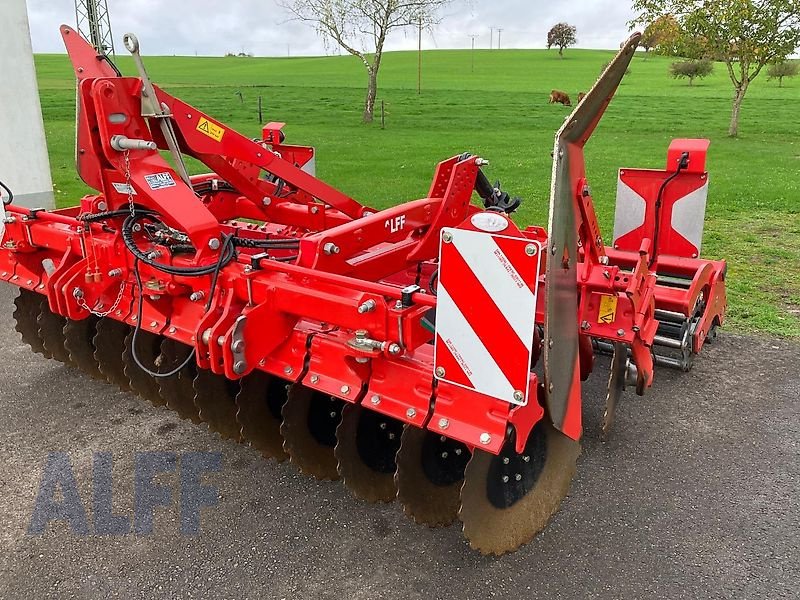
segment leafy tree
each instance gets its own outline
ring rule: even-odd
[[[714,58],[724,62],[734,89],[729,135],[737,136],[742,104],[750,85],[767,65],[791,54],[800,44],[800,0],[633,0],[633,8],[638,14],[631,24],[646,24],[666,15],[671,15],[679,25],[680,54],[693,59]]]
[[[779,79],[779,87],[782,87],[782,82],[784,77],[796,77],[800,69],[800,63],[793,61],[780,61],[769,65],[767,72],[769,80],[775,79]]]
[[[552,27],[547,36],[547,47],[548,51],[552,47],[559,47],[559,54],[563,59],[563,52],[565,48],[575,45],[577,42],[576,31],[576,27],[563,22],[561,22]]]
[[[360,60],[367,72],[368,82],[364,104],[363,121],[368,124],[373,121],[377,89],[378,75],[382,60],[385,41],[392,31],[410,26],[429,26],[436,22],[435,15],[438,9],[447,4],[451,0],[279,0],[278,4],[293,14],[297,19],[315,24],[320,33]]]
[[[648,24],[644,31],[640,44],[647,54],[652,48],[657,54],[668,55],[675,55],[677,50],[677,44],[679,37],[680,27],[676,20],[670,15],[663,15]]]
[[[695,78],[703,78],[710,74],[713,70],[713,62],[707,59],[702,60],[690,60],[672,63],[670,67],[670,72],[673,77],[677,79],[682,78],[688,78],[691,87]]]

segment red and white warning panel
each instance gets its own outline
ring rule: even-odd
[[[528,402],[530,370],[533,347],[538,279],[542,247],[537,241],[469,230],[445,228],[441,234],[436,317],[434,369],[435,378],[517,405],[524,405]]]

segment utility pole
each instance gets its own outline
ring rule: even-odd
[[[503,30],[503,28],[497,28],[498,36],[498,40],[497,49],[499,50],[501,47],[501,34]]]
[[[418,95],[421,95],[421,83],[422,61],[422,15],[420,12],[418,23]]]
[[[490,27],[490,48],[488,49],[492,50],[493,48],[493,32],[494,28],[492,27]]]
[[[475,34],[471,34],[469,37],[471,38],[471,72],[474,73],[474,59],[475,43],[475,39],[480,36]]]

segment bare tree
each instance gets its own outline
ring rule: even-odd
[[[280,0],[280,4],[300,20],[315,24],[320,33],[360,60],[367,71],[368,83],[364,105],[363,122],[372,123],[377,92],[378,75],[382,59],[385,41],[392,30],[413,26],[429,26],[437,21],[437,10],[451,0]]]

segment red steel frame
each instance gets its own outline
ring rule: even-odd
[[[519,407],[433,379],[432,335],[423,325],[423,317],[437,302],[433,294],[402,289],[429,278],[436,267],[439,235],[443,227],[460,227],[479,209],[470,203],[480,162],[476,157],[454,157],[439,164],[427,197],[378,212],[365,207],[301,169],[313,154],[309,148],[284,144],[280,123],[265,126],[262,141],[251,140],[157,88],[158,100],[167,108],[182,152],[206,164],[215,173],[192,177],[192,185],[226,183],[233,187],[198,195],[156,150],[116,151],[110,142],[115,135],[154,141],[162,151],[168,146],[153,118],[141,117],[142,81],[117,75],[72,29],[61,27],[79,81],[78,172],[100,194],[83,197],[79,207],[47,212],[8,206],[9,221],[0,257],[0,279],[47,296],[51,310],[75,321],[89,317],[85,304],[133,327],[141,309],[141,327],[194,348],[198,366],[237,380],[256,369],[366,407],[404,422],[437,431],[471,446],[498,453],[512,428],[521,451],[532,428],[544,415],[545,387],[532,371],[530,390],[539,390],[539,398]],[[584,379],[592,369],[590,336],[630,345],[641,377],[640,392],[652,382],[651,345],[658,325],[653,309],[662,307],[689,315],[699,293],[709,298],[699,338],[724,317],[723,263],[668,256],[659,257],[658,267],[694,280],[689,291],[660,288],[648,264],[650,248],[646,239],[637,254],[604,247],[584,175],[571,176],[580,245],[576,286],[579,310],[571,327],[592,323],[581,331],[579,372]],[[228,232],[257,239],[300,239],[299,251],[276,250],[266,259],[255,250],[241,249],[237,260],[223,268],[209,311],[195,293],[208,294],[211,277],[171,276],[142,263],[140,270],[146,296],[138,297],[132,273],[134,259],[122,242],[119,218],[88,224],[77,217],[128,207],[127,185],[133,187],[135,206],[156,211],[168,225],[187,234],[197,253],[172,257],[172,264],[184,266],[215,263],[218,253],[213,242]],[[616,295],[619,305],[614,323],[598,324],[598,305],[602,295]],[[543,228],[518,229],[512,225],[503,235],[532,239],[547,247],[548,237]],[[581,437],[580,405],[570,408],[571,421],[556,424],[573,439]],[[168,173],[175,185],[153,191],[144,176]],[[541,293],[536,322],[546,321],[545,295]],[[355,343],[356,331],[376,342],[369,347]],[[214,137],[198,129],[203,121],[214,125]],[[288,258],[296,251],[297,258],[284,263],[271,258]],[[264,170],[276,178],[259,177]]]

